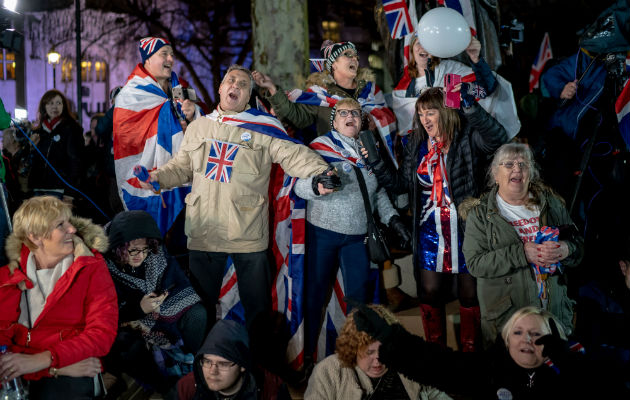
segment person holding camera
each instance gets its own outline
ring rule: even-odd
[[[211,310],[217,302],[228,257],[233,261],[238,279],[238,288],[248,328],[259,313],[270,310],[270,266],[267,251],[269,244],[269,186],[272,163],[278,163],[288,175],[300,178],[313,177],[320,194],[329,194],[336,185],[327,163],[313,151],[287,135],[279,121],[270,115],[250,108],[248,104],[253,86],[251,72],[242,66],[232,65],[227,71],[219,88],[220,103],[214,112],[191,123],[177,155],[165,165],[150,173],[149,182],[158,182],[162,188],[170,188],[192,183],[191,193],[186,197],[186,213],[185,230],[188,240],[190,270],[202,290],[200,294]],[[151,183],[139,182],[144,189],[152,190]]]
[[[491,116],[463,88],[461,92],[461,110],[445,107],[445,94],[442,88],[428,88],[419,96],[415,106],[414,130],[409,136],[400,170],[395,170],[382,161],[373,144],[363,141],[362,153],[374,170],[380,184],[396,193],[409,193],[413,220],[413,242],[414,267],[425,334],[428,341],[446,344],[445,312],[444,307],[456,276],[460,304],[461,328],[460,335],[462,347],[466,352],[478,349],[479,326],[480,320],[475,279],[469,273],[461,248],[463,237],[463,225],[456,208],[464,199],[481,193],[485,165],[495,150],[508,140],[506,130]]]
[[[305,356],[310,358],[315,350],[325,308],[339,268],[343,274],[344,295],[361,303],[370,302],[370,261],[364,241],[368,223],[363,195],[360,186],[358,174],[363,178],[372,211],[377,210],[383,224],[390,226],[402,240],[404,249],[409,246],[411,238],[397,212],[393,207],[385,190],[379,186],[375,176],[367,171],[367,167],[359,152],[359,131],[361,127],[362,113],[360,104],[354,99],[346,98],[337,102],[331,113],[331,129],[326,135],[320,136],[309,145],[336,169],[342,184],[338,190],[327,196],[321,196],[313,178],[299,179],[295,186],[295,193],[307,201],[306,267],[305,286]]]
[[[184,198],[189,191],[186,187],[162,193],[162,198],[167,198],[166,207],[162,207],[162,199],[157,194],[149,195],[137,185],[133,170],[134,166],[141,163],[149,170],[160,167],[168,162],[179,149],[187,124],[200,116],[200,107],[190,99],[176,99],[174,95],[179,89],[182,82],[174,72],[174,51],[171,45],[166,39],[158,37],[147,37],[140,40],[138,48],[143,62],[137,65],[116,97],[115,103],[113,127],[113,143],[116,177],[119,195],[126,209],[138,209],[147,211],[155,218],[164,234],[168,231],[177,216],[184,207]]]

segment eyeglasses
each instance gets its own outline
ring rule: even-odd
[[[357,58],[355,59],[359,60],[359,55],[356,53],[352,51],[348,50],[341,54],[344,56],[348,58]]]
[[[337,114],[341,116],[339,117],[345,118],[349,115],[351,115],[353,117],[357,117],[357,118],[361,116],[361,110],[354,109],[352,110],[344,110],[346,109],[337,111]]]
[[[148,254],[150,250],[149,246],[144,248],[140,249],[130,249],[128,250],[128,254],[132,256],[135,256],[141,253],[146,254]]]
[[[203,368],[210,369],[213,367],[211,366],[215,366],[221,371],[226,371],[235,366],[236,364],[235,362],[227,361],[220,361],[214,362],[211,360],[205,358],[201,358],[200,363]]]
[[[528,163],[524,162],[519,162],[509,161],[505,161],[507,162],[502,162],[498,164],[501,165],[505,167],[507,169],[512,170],[517,164],[519,168],[520,169],[528,169],[529,167]]]

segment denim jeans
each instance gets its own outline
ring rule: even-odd
[[[364,243],[365,235],[347,235],[338,233],[318,227],[307,222],[306,253],[306,274],[304,282],[305,342],[305,355],[310,356],[314,352],[324,315],[324,311],[330,297],[339,267],[341,269],[345,292],[345,296],[362,303],[369,302],[370,292],[369,288],[370,264],[366,248]]]

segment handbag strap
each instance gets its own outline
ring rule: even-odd
[[[353,166],[354,171],[355,171],[364,202],[364,204],[367,216],[367,222],[375,225],[373,214],[365,181],[361,171],[357,166]]]

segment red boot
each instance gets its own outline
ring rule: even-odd
[[[480,310],[479,306],[471,307],[460,307],[460,332],[461,348],[463,352],[474,352],[478,350],[480,345],[481,332],[480,325]]]
[[[446,330],[445,311],[443,306],[438,308],[427,304],[420,304],[422,318],[425,335],[425,339],[429,342],[438,343],[446,347]]]

